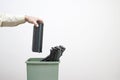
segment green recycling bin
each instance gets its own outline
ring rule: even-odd
[[[41,62],[42,58],[31,58],[26,61],[27,69],[27,80],[58,80],[58,76],[59,66],[59,61],[42,61]]]

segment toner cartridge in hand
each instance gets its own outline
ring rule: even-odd
[[[39,23],[39,27],[35,27],[34,25],[33,32],[33,37],[32,50],[34,52],[40,52],[38,53],[42,52],[42,48],[43,38],[43,28],[44,24],[43,23]]]

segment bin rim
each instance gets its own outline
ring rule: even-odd
[[[29,64],[59,64],[61,62],[59,61],[40,61],[44,58],[30,58],[24,63]]]

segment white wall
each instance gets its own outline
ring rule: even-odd
[[[43,19],[45,24],[44,30],[43,53],[39,54],[40,53],[34,53],[31,51],[32,43],[32,35],[33,25],[26,23],[13,28],[0,28],[0,80],[26,80],[26,66],[25,62],[28,58],[33,57],[44,57],[48,55],[49,53],[49,49],[54,46],[61,44],[65,46],[67,48],[64,54],[61,58],[59,77],[59,80],[120,80],[120,4],[120,0],[0,0],[0,12],[4,12],[12,14],[19,14],[23,15],[25,14],[33,16],[37,16]]]

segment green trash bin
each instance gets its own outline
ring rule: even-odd
[[[27,80],[58,80],[58,76],[59,66],[59,61],[50,61],[44,62],[46,61],[41,61],[42,58],[31,58],[26,61],[27,69]]]

